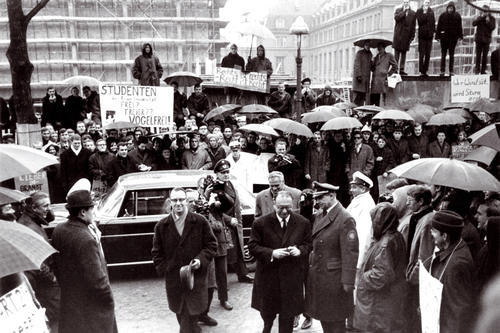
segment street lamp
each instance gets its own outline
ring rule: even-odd
[[[299,120],[302,113],[302,91],[301,82],[302,66],[301,47],[302,35],[309,34],[309,29],[307,25],[302,16],[298,16],[293,23],[290,28],[290,34],[297,36],[297,50],[296,63],[297,67],[296,80],[296,89],[295,108],[294,113],[295,119]]]

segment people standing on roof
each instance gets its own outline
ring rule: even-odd
[[[142,48],[142,54],[135,59],[133,68],[132,69],[132,74],[134,78],[138,80],[139,85],[146,86],[160,86],[160,79],[163,73],[163,69],[157,56],[153,54],[153,49],[150,43],[145,43]]]

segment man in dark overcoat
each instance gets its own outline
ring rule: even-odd
[[[370,87],[371,65],[372,57],[373,57],[368,41],[363,46],[363,48],[357,51],[354,62],[353,75],[353,84],[352,89],[355,94],[354,103],[359,106],[365,105],[366,100],[366,96],[369,92]]]
[[[416,19],[418,23],[418,41],[419,63],[419,70],[422,76],[427,76],[428,69],[430,60],[430,56],[432,49],[432,45],[435,29],[435,16],[433,11],[430,5],[430,0],[424,0],[422,7],[417,10],[416,15]]]
[[[410,0],[403,0],[403,4],[395,10],[394,16],[395,24],[394,29],[393,46],[395,53],[395,58],[399,68],[399,75],[408,75],[404,72],[404,68],[406,59],[406,53],[409,49],[410,44],[415,36],[416,14],[410,7]]]
[[[305,274],[303,263],[310,251],[311,245],[311,229],[310,222],[300,215],[292,212],[293,206],[293,199],[291,193],[282,190],[277,195],[274,207],[275,211],[259,218],[254,222],[249,243],[250,252],[257,258],[257,265],[254,284],[252,294],[252,307],[259,310],[264,322],[263,333],[270,333],[276,315],[279,314],[279,333],[292,333],[294,316],[303,312],[304,304],[304,294],[303,290]]]
[[[181,333],[197,333],[202,332],[197,322],[198,316],[206,311],[208,303],[207,275],[209,263],[217,250],[217,242],[208,222],[203,216],[188,211],[187,198],[185,190],[181,188],[173,188],[170,194],[170,200],[172,204],[172,213],[157,223],[154,229],[154,233],[152,253],[153,261],[156,270],[160,275],[165,277],[167,298],[170,310],[176,313]],[[194,275],[194,287],[190,291],[181,280],[180,273],[181,266],[190,265]]]
[[[475,18],[472,24],[476,27],[475,39],[476,47],[475,74],[486,74],[487,58],[493,30],[495,30],[496,24],[495,18],[493,17],[489,11],[489,5],[483,5],[483,10],[479,16]]]
[[[70,141],[70,149],[65,150],[61,153],[60,158],[61,184],[65,195],[78,179],[85,178],[90,179],[89,170],[89,159],[92,153],[88,150],[82,147],[80,135],[74,134]]]
[[[359,244],[354,219],[342,206],[335,196],[340,187],[329,184],[316,182],[312,184],[315,189],[314,196],[315,202],[321,210],[315,218],[312,233],[312,250],[309,260],[309,268],[306,291],[306,312],[312,317],[321,321],[324,333],[332,333],[345,332],[345,322],[353,306],[353,294],[359,248]]]
[[[66,207],[70,214],[67,222],[57,225],[52,235],[52,245],[59,252],[55,256],[55,273],[60,286],[61,292],[59,327],[59,333],[108,333],[117,332],[114,308],[114,301],[107,270],[106,263],[100,241],[100,232],[94,222],[94,205],[89,190],[78,190],[68,194]]]

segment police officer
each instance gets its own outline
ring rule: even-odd
[[[219,160],[213,169],[216,174],[216,179],[215,183],[209,186],[205,193],[205,197],[216,206],[223,223],[228,226],[231,232],[231,239],[234,246],[232,249],[228,249],[228,254],[227,258],[228,264],[233,264],[238,277],[239,282],[253,283],[253,278],[249,276],[244,260],[243,243],[243,228],[240,203],[238,194],[234,186],[230,180],[230,163],[226,160]],[[227,309],[232,308],[227,302],[223,302],[222,306]],[[214,200],[210,200],[211,196],[216,196]]]
[[[345,323],[353,304],[353,293],[356,271],[356,266],[358,258],[358,238],[354,219],[344,208],[337,199],[337,192],[340,187],[329,184],[313,182],[314,201],[321,210],[315,217],[312,234],[313,240],[313,249],[310,255],[308,278],[306,292],[306,312],[315,319],[320,320],[324,333],[332,333],[345,332]]]

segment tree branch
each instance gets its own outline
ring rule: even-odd
[[[27,24],[39,11],[45,7],[50,0],[41,0],[41,1],[37,3],[35,7],[27,14],[25,16],[25,23]]]

